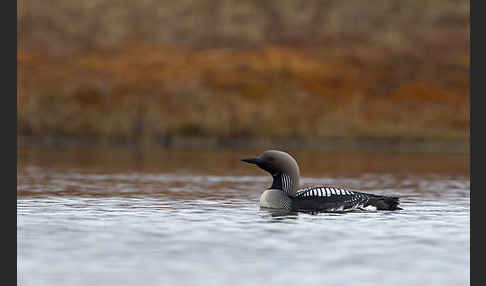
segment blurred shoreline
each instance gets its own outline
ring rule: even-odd
[[[155,141],[125,140],[85,137],[44,137],[18,136],[18,145],[20,149],[25,148],[106,148],[155,149],[161,148],[170,149],[192,150],[195,149],[220,149],[224,150],[239,149],[244,150],[283,149],[337,151],[403,152],[424,153],[459,153],[470,154],[470,142],[466,140],[389,140],[363,139],[358,140],[340,139],[293,140],[285,139],[259,139],[249,138],[227,139],[192,137],[183,137],[175,136],[169,139]]]
[[[182,136],[229,138],[248,138],[324,139],[329,138],[395,140],[467,140],[469,136],[469,74],[467,56],[453,67],[446,69],[436,63],[414,61],[404,62],[396,69],[396,58],[392,56],[374,60],[369,56],[352,61],[353,56],[343,55],[328,58],[319,56],[319,50],[278,46],[249,50],[206,50],[178,49],[156,46],[135,45],[114,53],[93,52],[65,57],[50,57],[40,54],[25,52],[19,56],[19,134],[29,136],[60,136],[132,138],[137,139]]]
[[[263,140],[306,146],[336,144],[312,142],[395,142],[378,145],[423,145],[427,142],[464,142],[468,147],[470,134],[470,71],[469,2],[462,0],[436,1],[373,1],[364,5],[362,1],[244,1],[232,2],[205,0],[120,2],[105,0],[74,1],[54,0],[50,5],[40,2],[19,2],[18,83],[18,135],[39,142],[89,142],[108,145],[124,143],[169,146],[205,145],[210,146],[260,145]]]

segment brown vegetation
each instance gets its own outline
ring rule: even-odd
[[[282,5],[270,1],[242,1],[230,10],[226,1],[186,1],[189,14],[184,14],[179,7],[165,8],[152,1],[133,1],[134,9],[107,23],[117,6],[109,6],[108,14],[98,15],[98,8],[111,1],[56,1],[50,12],[40,4],[30,3],[23,5],[21,12],[19,54],[19,110],[20,134],[35,136],[77,136],[163,142],[172,135],[212,137],[229,139],[247,136],[252,138],[449,139],[469,139],[469,50],[467,5],[463,11],[464,1],[390,1],[386,4],[359,6],[361,2],[342,4],[336,1],[311,1],[308,7],[292,13],[295,1],[284,1]],[[53,16],[57,10],[85,20],[62,26],[63,20]],[[168,21],[166,27],[161,23],[162,19]],[[257,9],[264,2],[269,6]],[[160,1],[166,6],[172,1]],[[134,19],[141,21],[132,27]],[[157,26],[163,31],[154,32]],[[362,21],[356,22],[360,14]]]

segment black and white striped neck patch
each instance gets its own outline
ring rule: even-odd
[[[282,185],[282,189],[285,193],[289,194],[292,192],[293,184],[292,180],[290,176],[284,173],[281,174]]]
[[[310,187],[308,188],[302,189],[297,191],[296,196],[297,198],[316,197],[321,197],[342,196],[352,195],[355,193],[353,192],[342,188],[330,187]]]

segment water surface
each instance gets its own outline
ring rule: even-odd
[[[258,209],[258,199],[263,190],[272,184],[270,176],[238,159],[260,154],[262,150],[214,151],[103,149],[21,149],[20,154],[17,211],[18,285],[339,285],[469,285],[470,215],[469,153],[410,153],[291,151],[301,166],[302,186],[321,185],[335,185],[377,194],[400,196],[404,210],[395,212],[308,213],[280,214]]]

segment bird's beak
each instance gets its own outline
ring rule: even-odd
[[[246,162],[252,164],[259,165],[261,161],[259,158],[248,158],[244,159],[241,159],[241,161]]]

